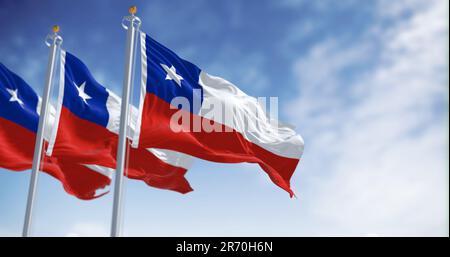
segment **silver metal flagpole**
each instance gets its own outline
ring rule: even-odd
[[[61,46],[63,39],[57,34],[59,31],[59,26],[55,25],[52,29],[53,33],[47,36],[46,43],[50,48],[46,79],[43,96],[41,104],[40,114],[35,144],[34,154],[32,166],[32,172],[30,182],[25,217],[22,236],[27,237],[29,236],[32,222],[33,206],[35,198],[37,182],[38,182],[38,176],[40,167],[43,148],[44,131],[45,123],[47,116],[47,112],[53,77],[55,66],[55,59],[58,48]]]
[[[126,162],[127,135],[128,131],[130,91],[131,91],[133,81],[135,48],[136,48],[136,36],[140,26],[141,22],[139,18],[135,14],[137,9],[134,5],[128,9],[131,16],[125,17],[122,22],[123,27],[128,30],[127,33],[126,56],[125,63],[125,73],[123,86],[121,110],[121,115],[119,131],[119,137],[117,153],[117,164],[115,177],[114,196],[112,217],[111,236],[113,237],[117,237],[121,235],[122,216],[122,190],[124,173]],[[129,24],[124,24],[124,22],[128,22]]]

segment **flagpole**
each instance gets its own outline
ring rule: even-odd
[[[63,40],[58,34],[59,30],[59,26],[55,25],[52,29],[53,33],[47,36],[46,43],[50,48],[44,92],[41,104],[38,128],[36,137],[33,161],[32,166],[32,170],[29,187],[27,203],[25,216],[22,236],[27,238],[30,234],[30,232],[32,221],[33,208],[35,197],[39,171],[41,164],[42,151],[43,149],[44,130],[50,94],[55,66],[55,61],[57,50],[61,45]]]
[[[126,161],[127,134],[129,117],[129,108],[130,94],[133,82],[135,47],[136,49],[136,34],[139,30],[141,22],[139,18],[135,14],[137,9],[134,5],[128,9],[131,16],[126,16],[122,22],[123,27],[127,30],[126,57],[125,60],[125,72],[123,85],[119,135],[117,154],[117,162],[115,178],[114,195],[111,231],[111,237],[116,237],[121,236],[122,214],[122,189]],[[129,22],[128,26],[124,23],[125,21]]]

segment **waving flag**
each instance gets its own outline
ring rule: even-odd
[[[60,159],[84,164],[95,170],[102,170],[109,173],[115,169],[118,136],[120,117],[120,108],[121,102],[119,97],[98,83],[93,77],[84,63],[72,54],[62,51],[61,56],[60,92],[58,102],[54,133],[51,137],[47,153]],[[184,176],[187,170],[188,161],[183,162],[177,166],[157,157],[152,152],[144,149],[129,149],[129,160],[126,175],[130,178],[142,180],[149,185],[159,188],[173,190],[184,194],[193,190]],[[178,160],[187,160],[180,153]],[[134,110],[136,118],[136,110]]]
[[[0,140],[1,144],[0,151],[0,167],[12,170],[19,171],[31,169],[32,165],[36,135],[38,125],[40,108],[40,99],[30,86],[22,79],[0,63]],[[81,199],[91,199],[97,197],[96,192],[110,183],[110,179],[97,172],[82,165],[65,162],[61,162],[55,158],[44,156],[41,167],[42,170],[59,180],[67,192]],[[51,127],[52,118],[48,118],[47,128]]]
[[[25,81],[5,67],[4,65],[0,63],[0,140],[1,144],[0,151],[0,165],[5,168],[18,171],[30,168],[32,163],[35,139],[39,117],[38,114],[39,99],[33,90]],[[51,168],[58,170],[55,166]]]
[[[55,121],[54,135],[51,137],[47,153],[62,159],[66,159],[87,164],[93,164],[111,167],[114,167],[115,161],[111,154],[116,135],[107,128],[112,125],[107,107],[110,96],[109,92],[95,80],[82,62],[71,54],[61,50],[60,85],[58,103]]]
[[[141,102],[139,109],[139,117],[136,134],[133,140],[133,147],[153,147],[173,150],[211,161],[230,163],[245,162],[258,163],[274,183],[289,192],[292,197],[293,193],[290,187],[290,178],[295,170],[303,151],[303,139],[287,126],[278,125],[268,119],[262,107],[257,103],[256,99],[247,95],[231,83],[221,78],[209,75],[193,64],[180,58],[176,54],[145,34],[141,32],[142,76]],[[210,108],[220,106],[225,109],[219,109],[220,114],[225,110],[233,110],[231,117],[223,117]],[[182,121],[187,117],[188,122],[178,122],[177,117]]]

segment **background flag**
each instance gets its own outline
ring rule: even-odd
[[[40,99],[30,86],[21,78],[0,63],[0,142],[2,142],[0,149],[0,167],[16,171],[20,171],[31,169],[33,158],[35,139],[39,119],[40,105]],[[91,199],[100,196],[95,193],[110,183],[110,179],[82,165],[61,161],[53,157],[44,156],[40,166],[42,170],[59,180],[62,184],[66,192],[75,196],[81,199]],[[52,118],[48,118],[49,123],[52,123]],[[46,124],[48,128],[51,124]]]

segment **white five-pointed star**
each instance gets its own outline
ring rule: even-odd
[[[13,90],[11,89],[6,88],[6,89],[11,96],[12,97],[8,100],[11,102],[17,102],[19,103],[22,108],[24,104],[24,102],[20,99],[18,97],[18,89]]]
[[[84,82],[78,87],[74,82],[75,87],[77,88],[79,97],[81,97],[83,101],[87,104],[87,100],[90,99],[91,99],[91,97],[85,93],[85,88],[86,82]]]
[[[164,64],[160,64],[167,73],[166,78],[164,79],[169,80],[174,80],[181,88],[181,80],[183,80],[183,77],[176,73],[176,70],[174,66],[173,65],[169,68],[168,66]]]

